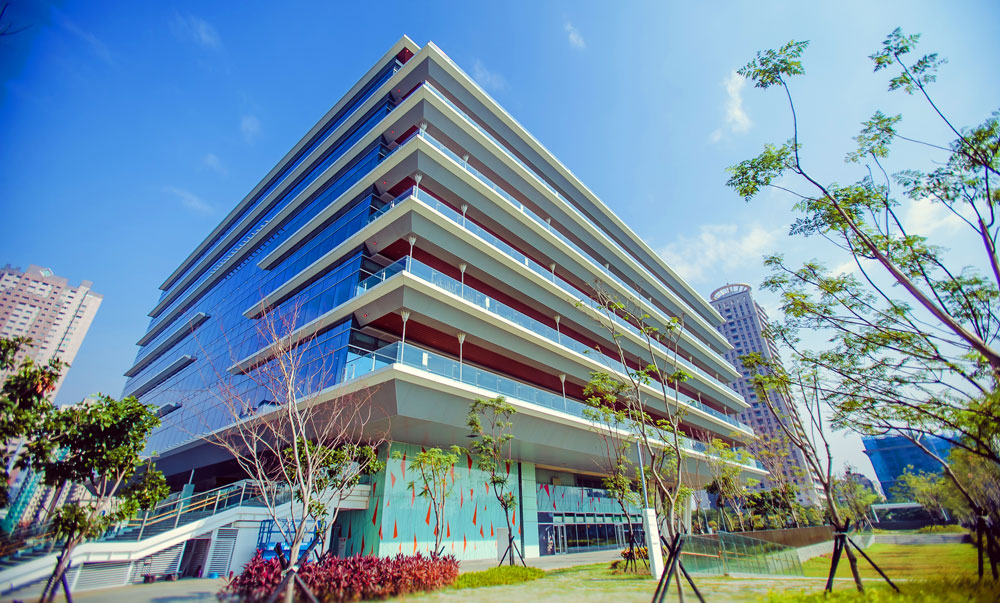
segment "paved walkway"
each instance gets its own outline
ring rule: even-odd
[[[216,601],[216,594],[225,584],[225,579],[183,579],[175,582],[158,581],[152,584],[140,584],[122,587],[81,592],[72,594],[74,601],[93,603],[160,603],[210,601]],[[618,550],[572,554],[547,556],[525,560],[527,565],[546,570],[559,569],[598,563],[609,563],[619,557]],[[498,565],[495,560],[462,561],[460,568],[460,572],[481,571]],[[55,600],[60,601],[66,600],[61,596]]]
[[[549,570],[601,563],[609,563],[620,558],[620,552],[616,550],[558,555],[552,555],[525,559],[526,565],[548,571]],[[485,570],[498,565],[496,560],[461,561],[460,573]]]

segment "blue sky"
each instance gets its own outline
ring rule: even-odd
[[[761,282],[760,256],[776,250],[805,260],[817,251],[787,237],[791,200],[774,194],[748,205],[724,187],[726,167],[757,152],[764,142],[785,140],[790,134],[787,111],[778,92],[752,90],[732,74],[756,52],[795,39],[810,39],[805,76],[794,82],[807,162],[828,180],[853,181],[858,171],[841,163],[859,123],[877,108],[904,113],[903,130],[939,142],[949,139],[924,106],[907,97],[885,94],[886,77],[872,74],[868,56],[894,27],[923,34],[922,50],[937,50],[950,59],[934,89],[937,101],[959,125],[973,125],[997,108],[1000,97],[1000,6],[995,2],[829,2],[685,3],[505,2],[310,3],[218,2],[11,2],[8,17],[28,30],[0,40],[0,262],[44,265],[76,282],[88,278],[106,298],[58,398],[63,404],[97,391],[118,395],[163,279],[319,118],[403,34],[441,47],[705,295],[727,281]],[[916,209],[909,218],[948,241],[949,225],[931,206]],[[838,438],[840,456],[872,473],[854,437]],[[894,155],[895,167],[927,165],[927,153],[913,148]]]

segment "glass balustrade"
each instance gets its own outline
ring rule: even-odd
[[[624,253],[629,254],[618,243],[612,240],[604,233],[603,229],[599,227],[575,205],[538,174],[536,170],[526,164],[490,133],[481,126],[453,102],[428,82],[423,82],[423,86],[457,113],[465,121],[491,141],[508,157],[530,174],[552,194],[563,202],[575,215],[595,229],[605,244]],[[466,161],[458,161],[471,171],[478,174],[492,188],[513,203],[559,238],[579,252],[607,276],[634,294],[638,295],[634,287],[616,275],[556,229],[512,198],[473,168],[466,165]],[[665,283],[644,266],[637,263],[639,270],[654,282]],[[703,344],[699,344],[720,361],[725,361],[719,354]]]
[[[611,358],[571,337],[562,335],[558,330],[470,287],[455,279],[409,256],[405,256],[378,272],[360,282],[357,287],[357,295],[401,272],[408,272],[412,275],[460,297],[473,304],[562,346],[592,358],[606,367],[623,375],[630,370],[617,360]],[[736,419],[704,404],[680,392],[676,392],[676,397],[681,404],[696,408],[735,427],[750,431],[750,428]]]
[[[646,296],[641,295],[636,289],[612,273],[588,253],[556,229],[548,222],[526,207],[519,201],[496,184],[481,172],[470,165],[453,151],[429,134],[421,132],[420,136],[435,148],[439,150],[454,161],[479,180],[482,184],[496,193],[568,246],[576,251],[603,274],[615,282],[637,301],[646,299]],[[714,357],[718,362],[726,362],[719,354],[704,344],[693,340],[693,344],[703,351]],[[691,370],[695,371],[707,377],[715,379],[713,375],[695,366],[691,366]]]
[[[417,200],[473,233],[495,247],[506,255],[540,275],[571,295],[576,302],[586,305],[603,316],[611,319],[618,326],[637,336],[643,337],[638,328],[616,314],[607,312],[598,302],[586,296],[577,288],[537,262],[528,257],[494,235],[463,216],[458,212],[433,197],[424,191],[415,188],[397,198],[413,195]],[[676,361],[679,366],[725,387],[713,376],[699,369],[678,355]],[[690,399],[691,404],[712,414],[723,415],[694,399]],[[673,352],[655,340],[653,345],[669,358],[673,358]]]
[[[350,346],[342,380],[350,380],[363,376],[383,367],[399,364],[419,369],[435,375],[481,388],[495,394],[530,403],[588,420],[584,412],[587,405],[577,400],[511,379],[475,366],[466,364],[410,343],[395,342],[372,352]],[[704,452],[707,448],[704,443],[681,436],[680,441],[682,447],[691,451]],[[756,460],[746,458],[747,466],[763,468]]]

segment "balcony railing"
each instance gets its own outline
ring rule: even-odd
[[[614,321],[617,326],[639,337],[643,337],[639,328],[612,312],[607,312],[604,307],[559,276],[514,248],[491,233],[464,217],[458,212],[421,190],[414,187],[396,197],[392,203],[370,217],[369,223],[393,206],[410,195],[423,204],[482,239],[516,262],[525,266],[571,295],[575,302],[586,305],[599,314]],[[725,396],[732,390],[714,376],[699,368],[680,356],[676,355],[665,346],[654,340],[652,344],[668,358],[685,370],[697,375],[719,386]],[[359,293],[401,271],[402,267],[389,266],[382,275],[374,275],[359,284]],[[717,416],[727,416],[695,399],[688,397],[690,404]],[[557,341],[571,339],[557,334]],[[590,353],[595,351],[588,347],[586,352],[578,350],[582,353]],[[729,420],[733,425],[747,427]]]
[[[402,272],[407,272],[414,276],[449,292],[479,307],[526,329],[552,342],[593,359],[607,368],[619,373],[623,378],[632,371],[617,360],[609,357],[600,352],[569,336],[562,335],[560,331],[509,306],[409,256],[405,256],[359,283],[358,294]],[[708,406],[700,401],[679,392],[675,392],[679,404],[693,407],[744,431],[752,431],[750,427],[733,417]]]
[[[632,255],[623,249],[621,245],[609,238],[599,226],[543,178],[532,168],[511,152],[508,148],[474,120],[464,111],[427,81],[422,85],[453,110],[466,122],[495,144],[505,155],[520,166],[531,175],[545,188],[582,220],[591,226],[599,235],[605,244],[627,255]],[[542,221],[551,232],[582,254],[607,276],[634,293],[634,288],[589,255],[546,222]],[[658,282],[669,287],[662,279],[656,276],[647,268],[640,263],[636,262],[640,272],[653,282]],[[524,208],[526,213],[534,219],[539,220],[536,214]],[[710,352],[716,356],[718,360],[724,362],[723,357],[709,348]],[[522,205],[514,200],[515,205]]]
[[[398,364],[418,369],[434,375],[480,388],[489,392],[536,405],[590,421],[584,412],[588,406],[583,402],[530,385],[442,355],[410,343],[394,342],[374,351],[367,351],[353,346],[349,346],[348,359],[344,366],[343,381],[352,380],[382,368]],[[706,444],[681,436],[681,446],[689,451],[706,452]],[[748,466],[763,469],[758,461],[747,457]]]

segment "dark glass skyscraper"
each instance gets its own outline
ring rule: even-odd
[[[869,436],[862,438],[865,453],[871,461],[885,496],[890,500],[894,499],[894,489],[896,482],[909,466],[913,472],[940,473],[942,468],[940,463],[907,438],[899,434],[895,435]],[[943,438],[924,436],[921,441],[938,456],[946,459],[953,445]]]

